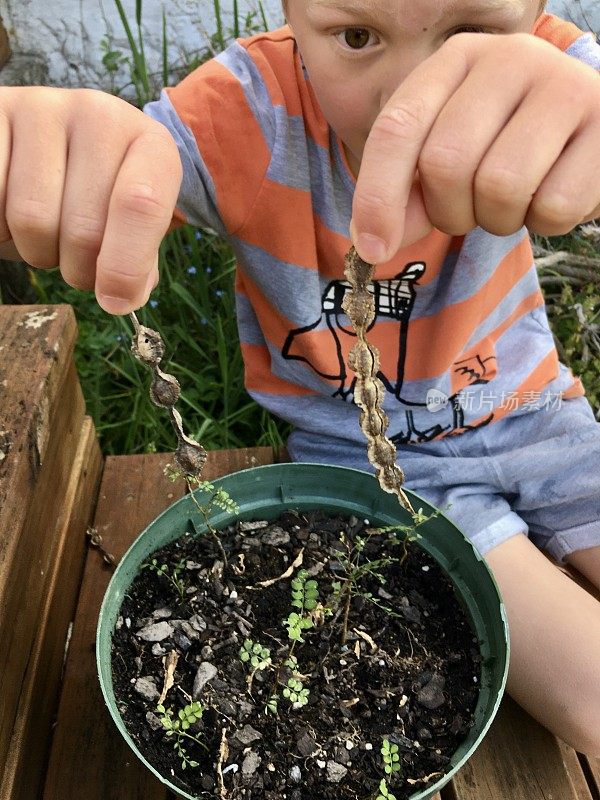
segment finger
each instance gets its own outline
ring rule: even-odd
[[[44,103],[35,103],[35,89],[30,89],[28,98],[31,102],[23,106],[13,118],[11,158],[7,183],[6,220],[13,241],[22,258],[30,264],[39,267],[54,267],[59,263],[58,240],[62,197],[66,169],[67,151],[67,136],[58,95],[54,95],[56,103],[52,102],[46,89]]]
[[[159,245],[168,228],[177,198],[182,174],[181,162],[175,143],[163,127],[156,123],[146,127],[143,133],[130,145],[118,175],[110,198],[107,221],[102,245],[97,262],[96,293],[100,305],[109,313],[126,314],[147,300],[146,286],[154,270]]]
[[[387,103],[373,125],[365,146],[353,201],[353,221],[357,236],[355,244],[361,257],[370,263],[378,263],[389,260],[401,245],[404,233],[407,202],[422,147],[440,111],[468,74],[473,47],[457,47],[451,38],[433,55],[414,69]],[[483,34],[471,35],[480,40],[491,38]]]
[[[519,68],[501,63],[502,52],[495,58],[491,58],[476,63],[464,81],[458,88],[438,115],[422,148],[418,162],[427,212],[434,226],[450,235],[463,235],[477,226],[474,199],[474,179],[481,162],[527,92],[529,81],[528,73]],[[504,66],[503,81],[490,82],[490,75],[498,73]],[[481,92],[481,86],[487,86],[487,91]]]
[[[60,268],[65,281],[76,288],[93,290],[95,286],[96,264],[103,240],[111,193],[127,149],[124,142],[122,150],[118,150],[114,129],[107,125],[100,131],[95,114],[87,117],[82,115],[69,143],[69,158],[65,183],[60,226]],[[94,168],[90,170],[90,163],[94,164]]]
[[[555,81],[530,92],[501,132],[482,161],[475,177],[474,186],[475,200],[474,204],[475,216],[478,225],[491,233],[501,236],[513,234],[523,226],[534,196],[560,156],[567,143],[582,122],[584,104],[573,94],[559,93]],[[543,137],[539,135],[539,121],[548,116],[548,111],[556,102],[556,95],[561,96],[560,113],[552,115],[552,124],[545,125]]]
[[[600,172],[600,121],[587,127],[572,139],[536,191],[524,222],[531,232],[546,236],[561,235],[568,233],[578,224],[595,218],[600,215],[600,189],[598,179]]]

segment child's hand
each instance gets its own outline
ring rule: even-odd
[[[98,91],[33,88],[1,88],[0,93],[0,243],[12,240],[21,258],[36,267],[59,266],[66,281],[77,288],[94,289],[101,305],[109,312],[123,314],[144,304],[157,279],[157,249],[170,223],[181,180],[181,164],[176,145],[165,128],[124,101]]]
[[[452,37],[433,55],[415,69],[392,96],[374,124],[364,150],[354,199],[352,235],[360,255],[371,264],[391,259],[402,245],[410,244],[427,233],[432,226],[452,235],[463,235],[478,225],[494,235],[510,235],[525,225],[533,232],[545,235],[565,234],[579,223],[600,216],[600,74],[538,38],[527,34],[497,35],[463,33]],[[371,234],[386,243],[384,252],[361,239],[362,234]]]

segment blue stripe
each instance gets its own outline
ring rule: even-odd
[[[276,125],[273,113],[273,105],[262,75],[246,49],[237,42],[235,42],[216,57],[216,61],[222,64],[240,83],[249,107],[257,123],[260,127],[264,138],[270,150],[272,151],[276,135]],[[240,143],[242,147],[243,131],[240,131]]]
[[[198,149],[196,139],[190,128],[182,122],[166,92],[162,90],[159,101],[154,101],[144,106],[144,112],[167,127],[177,144],[183,168],[183,178],[177,205],[191,224],[212,229],[223,236],[226,232],[217,207],[215,186]]]
[[[585,33],[568,47],[565,53],[591,66],[597,70],[600,70],[600,45],[596,40],[595,36],[591,33]]]

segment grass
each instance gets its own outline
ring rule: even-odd
[[[141,322],[160,331],[168,349],[162,366],[178,378],[183,389],[179,405],[187,431],[209,449],[261,445],[280,446],[290,429],[255,404],[243,389],[243,365],[236,326],[233,284],[234,260],[231,249],[209,232],[199,231],[187,226],[167,235],[160,249],[161,281],[150,302],[139,314]],[[169,451],[175,447],[175,437],[167,417],[148,398],[149,372],[134,359],[129,349],[132,329],[128,319],[108,316],[98,307],[92,294],[73,290],[49,272],[33,270],[32,277],[41,303],[70,303],[76,311],[80,333],[76,349],[76,361],[88,409],[94,420],[104,453],[111,454]],[[161,87],[182,77],[206,59],[225,48],[232,38],[268,29],[264,10],[259,2],[255,13],[240,15],[236,0],[232,0],[233,26],[227,29],[220,0],[213,0],[214,30],[205,49],[189,54],[183,66],[168,64],[166,18],[162,18],[162,64],[157,74],[149,73],[141,30],[143,10],[142,0],[136,0],[135,21],[128,20],[120,0],[115,1],[128,42],[129,52],[120,52],[107,34],[103,42],[103,62],[117,95],[134,88],[137,106],[156,98]],[[600,320],[600,281],[574,281],[557,270],[549,270],[550,283],[545,287],[549,314],[562,357],[584,381],[591,402],[600,418],[600,350],[594,337]],[[536,243],[548,250],[562,250],[595,257],[599,250],[577,230],[568,236],[549,240],[537,238]],[[128,65],[131,80],[120,87],[115,84],[121,65]]]

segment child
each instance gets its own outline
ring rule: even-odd
[[[543,306],[527,232],[559,234],[600,215],[600,49],[592,37],[543,13],[537,0],[288,0],[284,7],[291,27],[236,43],[141,112],[112,97],[86,90],[4,89],[0,94],[1,241],[12,241],[23,259],[41,268],[59,264],[67,282],[92,289],[107,312],[122,314],[145,303],[157,279],[157,248],[178,203],[177,218],[213,228],[230,240],[238,256],[237,307],[248,391],[261,403],[296,426],[288,447],[293,458],[369,467],[345,359],[354,339],[341,305],[344,294],[343,259],[352,239],[364,259],[378,264],[373,288],[378,316],[369,337],[380,348],[390,428],[409,487],[444,508],[485,555],[505,597],[511,631],[510,693],[537,719],[581,752],[600,757],[600,604],[561,572],[541,551],[571,563],[600,588],[600,429],[577,381],[558,361]]]

